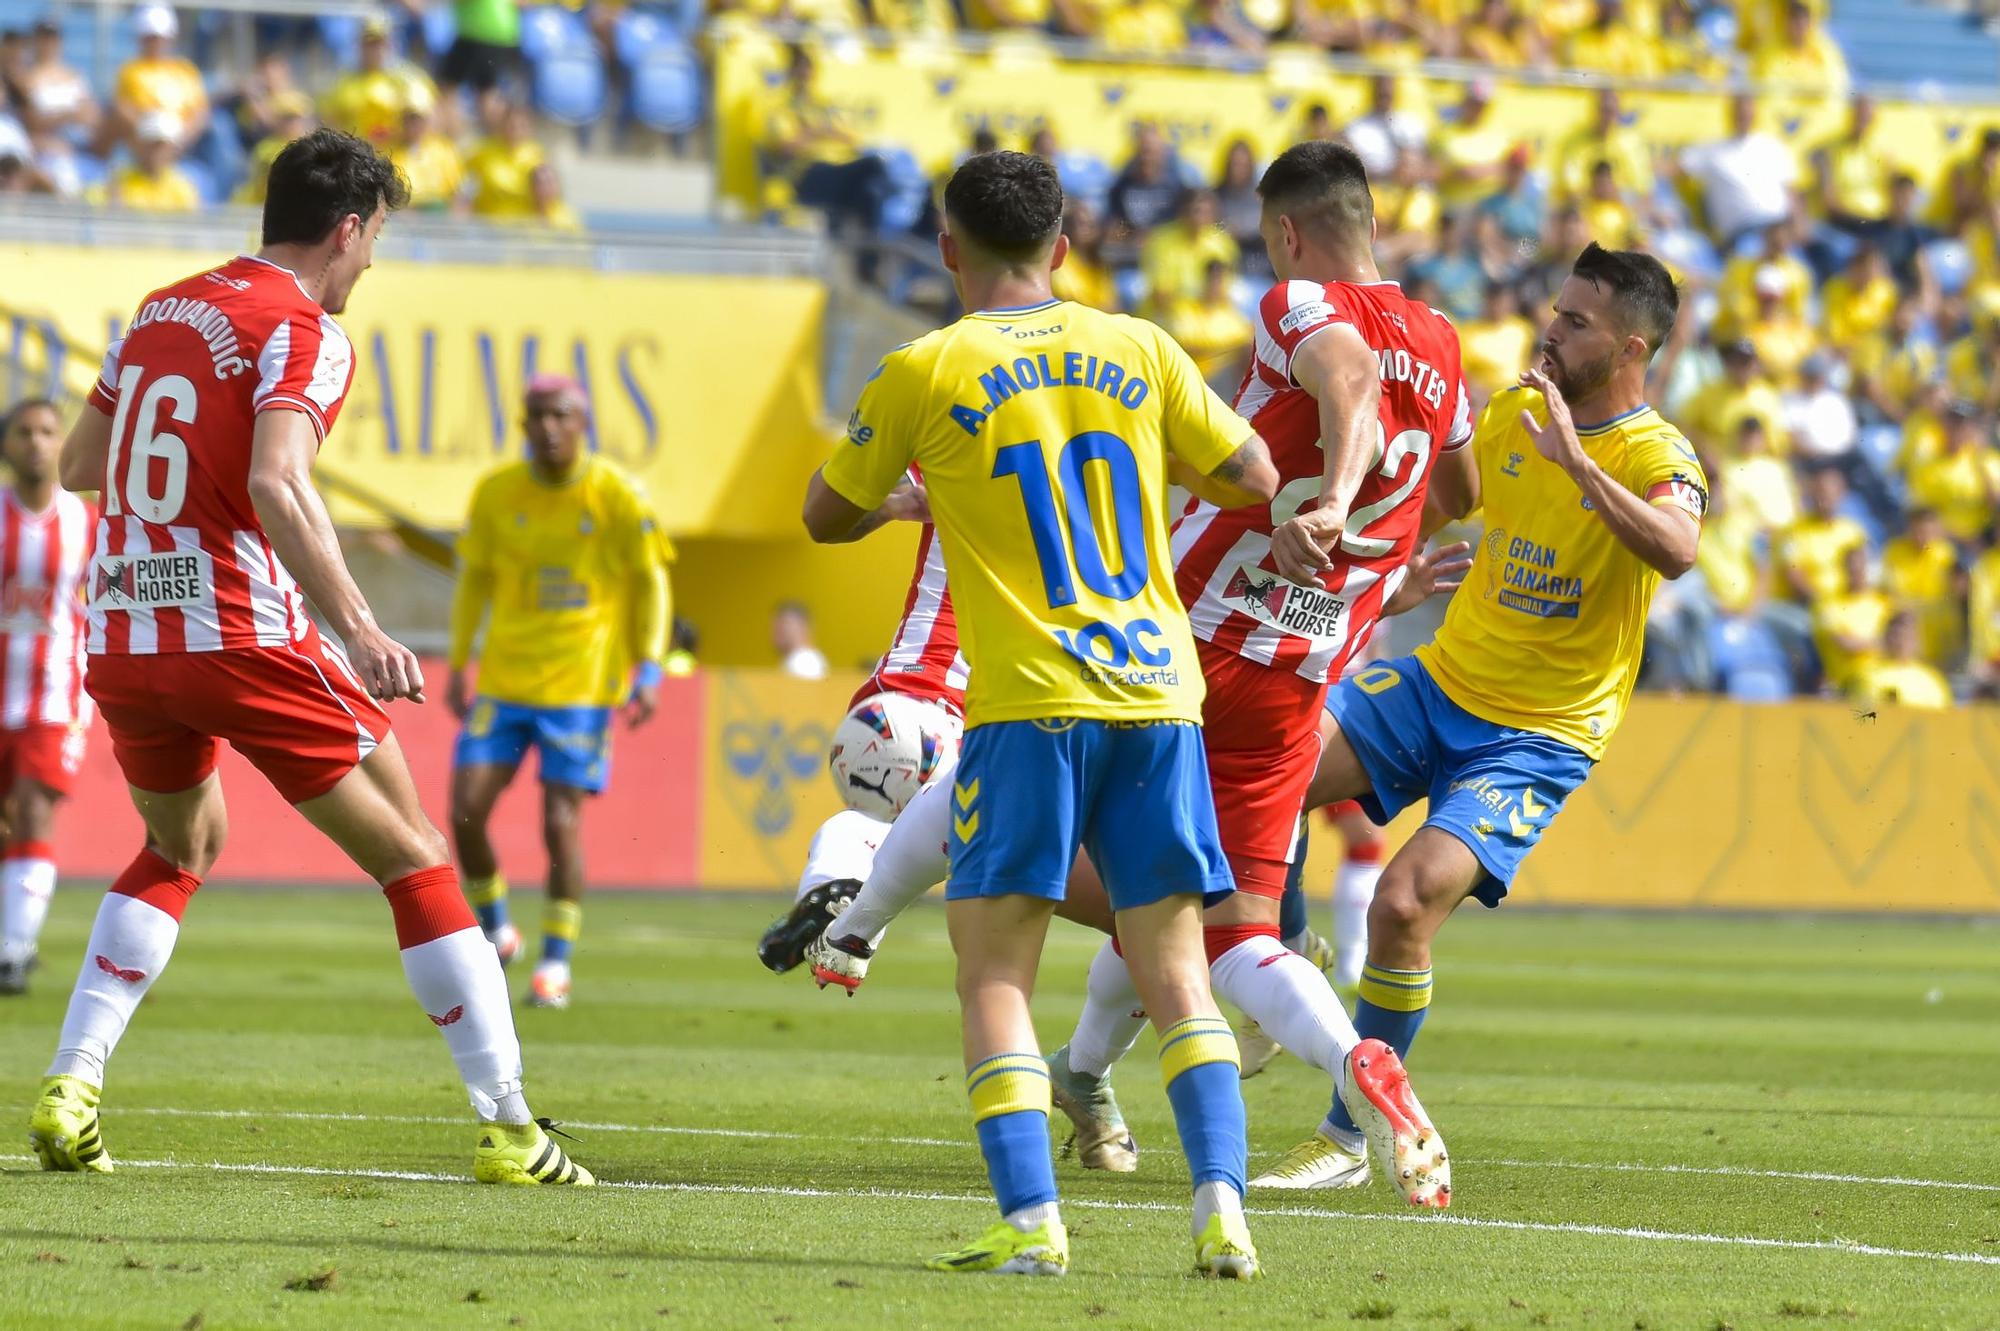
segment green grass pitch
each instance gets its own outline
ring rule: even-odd
[[[387,909],[371,894],[204,891],[192,907],[178,957],[143,1007],[112,1070],[103,1117],[119,1173],[106,1178],[29,1173],[24,1126],[98,893],[70,886],[59,894],[34,995],[0,1002],[5,1137],[0,1160],[0,1325],[8,1328],[469,1327],[1258,1327],[2000,1327],[2000,932],[1964,923],[1468,912],[1445,931],[1436,1002],[1412,1070],[1455,1159],[1454,1208],[1441,1220],[1410,1214],[1386,1189],[1255,1196],[1253,1221],[1269,1277],[1245,1288],[1190,1277],[1184,1175],[1146,1037],[1118,1083],[1144,1153],[1140,1174],[1106,1178],[1060,1162],[1074,1259],[1065,1281],[1005,1281],[924,1273],[919,1259],[984,1227],[992,1213],[963,1101],[942,912],[925,907],[899,927],[855,1000],[758,969],[751,947],[778,900],[605,895],[591,902],[572,1011],[520,1013],[534,1106],[574,1126],[577,1155],[613,1186],[590,1191],[481,1189],[467,1181],[473,1133],[444,1049],[403,990]],[[1285,1059],[1247,1086],[1254,1164],[1299,1140],[1325,1109],[1322,1079]],[[1047,1047],[1067,1036],[1095,937],[1057,925],[1036,1004]]]

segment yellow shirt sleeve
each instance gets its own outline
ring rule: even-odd
[[[875,510],[901,481],[915,455],[919,426],[911,417],[911,406],[922,397],[925,375],[903,347],[885,357],[863,389],[842,441],[822,468],[823,478],[837,494],[864,510]]]
[[[629,481],[621,490],[619,535],[622,558],[631,572],[631,620],[629,628],[631,652],[636,663],[658,663],[664,660],[670,616],[670,591],[666,565],[671,553],[648,498],[640,486]]]
[[[1183,348],[1158,327],[1149,325],[1155,348],[1154,384],[1161,395],[1161,426],[1168,450],[1204,476],[1214,471],[1254,434],[1254,428],[1208,387],[1199,369]]]

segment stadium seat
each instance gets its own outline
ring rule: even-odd
[[[657,46],[630,68],[629,113],[633,120],[653,131],[666,134],[683,134],[700,125],[703,109],[701,68],[692,52],[683,44]]]
[[[556,5],[543,5],[521,12],[521,52],[528,61],[536,65],[557,54],[571,54],[579,50],[592,48],[593,44],[589,33],[580,17],[568,10]]]
[[[1954,296],[1962,294],[1973,275],[1974,266],[1970,253],[1964,243],[1954,238],[1946,237],[1932,241],[1924,247],[1924,252],[1939,289],[1943,295]]]
[[[593,124],[603,115],[608,97],[606,75],[601,61],[593,49],[582,47],[551,52],[534,62],[532,71],[533,97],[536,106],[549,119],[559,124],[575,127]]]
[[[613,49],[618,62],[628,69],[633,69],[655,51],[665,47],[677,47],[683,44],[681,35],[666,17],[657,12],[641,9],[628,9],[616,20],[613,31]]]
[[[455,15],[450,5],[433,5],[424,10],[420,22],[425,47],[433,57],[441,56],[450,49],[456,39]]]
[[[1719,5],[1705,10],[1697,17],[1696,28],[1711,50],[1726,54],[1735,51],[1739,24],[1734,13],[1729,7]]]
[[[223,201],[226,196],[226,191],[209,164],[198,157],[188,156],[179,163],[179,168],[194,186],[204,206],[213,206]]]
[[[1792,697],[1789,681],[1784,672],[1758,668],[1729,675],[1725,680],[1725,691],[1732,700],[1749,703],[1767,703],[1784,701]]]
[[[1115,179],[1115,174],[1108,164],[1094,154],[1075,150],[1058,152],[1055,162],[1061,184],[1066,196],[1082,200],[1101,210],[1105,205],[1109,190]]]
[[[360,17],[350,14],[321,16],[316,21],[318,36],[340,68],[351,69],[358,64],[363,22]]]
[[[883,207],[880,228],[885,235],[911,231],[922,216],[930,196],[930,180],[913,154],[900,146],[878,146],[871,149],[887,169],[893,192]]]
[[[1758,620],[1745,617],[1728,617],[1715,620],[1709,630],[1711,655],[1714,669],[1725,690],[1734,697],[1738,679],[1749,681],[1759,676],[1776,676],[1782,690],[1779,697],[1789,692],[1790,669],[1783,646],[1768,626]],[[1754,691],[1769,686],[1753,682],[1744,685]]]

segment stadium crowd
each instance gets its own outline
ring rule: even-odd
[[[1756,94],[1732,98],[1727,137],[1670,153],[1633,129],[1615,89],[1597,93],[1594,124],[1542,149],[1493,125],[1491,84],[1476,79],[1434,117],[1404,111],[1399,78],[1387,69],[1373,79],[1367,112],[1343,125],[1322,104],[1305,107],[1297,136],[1341,139],[1361,154],[1375,183],[1382,267],[1458,322],[1477,404],[1513,383],[1536,349],[1540,318],[1573,257],[1588,241],[1653,249],[1686,285],[1692,311],[1654,367],[1654,398],[1700,451],[1715,493],[1698,572],[1659,597],[1649,632],[1646,685],[1762,699],[1829,693],[1931,706],[2000,692],[2000,455],[1994,445],[2000,386],[1989,370],[2000,347],[2000,126],[1967,134],[1944,184],[1926,193],[1905,169],[1868,96],[1852,96],[1845,130],[1803,152],[1774,132]],[[1138,313],[1168,326],[1226,392],[1247,356],[1253,304],[1269,274],[1257,230],[1259,157],[1248,139],[1229,142],[1214,162],[1185,157],[1155,125],[1137,123],[1125,160],[1093,173],[1045,127],[1009,143],[982,129],[967,148],[1014,147],[1049,157],[1067,177],[1071,257],[1057,275],[1060,294],[1098,307]],[[1411,56],[1455,54],[1502,66],[1561,61],[1616,75],[1743,72],[1778,83],[1845,89],[1845,63],[1810,6],[1740,5],[1737,49],[1713,49],[1691,36],[1688,10],[1611,1],[1542,7],[1531,19],[1502,1],[1457,7],[1426,1],[1409,7],[1294,5],[1277,30],[1390,60],[1373,42],[1393,28]],[[799,201],[865,233],[894,188],[881,162],[815,107],[812,56],[797,49],[761,148],[767,171]],[[1021,22],[1129,46],[1113,21],[1150,12],[1180,41],[1177,10],[1159,0],[1120,5],[996,5]],[[1186,39],[1255,42],[1242,23],[1251,7],[1204,4]]]
[[[209,80],[186,53],[176,10],[158,3],[139,7],[129,19],[137,49],[102,99],[64,53],[62,25],[46,17],[25,33],[8,33],[0,50],[0,193],[42,194],[155,213],[190,213],[226,198],[258,205],[270,163],[285,145],[324,123],[358,135],[385,149],[411,181],[413,207],[425,211],[566,230],[581,229],[542,142],[543,127],[523,96],[517,73],[520,17],[513,0],[454,6],[456,10],[496,11],[504,44],[467,38],[463,13],[459,38],[437,54],[430,68],[399,54],[403,29],[384,16],[360,23],[352,64],[332,71],[315,93],[306,87],[282,27],[253,66],[236,78]]]

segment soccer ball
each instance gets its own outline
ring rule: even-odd
[[[851,809],[883,821],[894,821],[911,798],[938,772],[955,749],[956,739],[941,724],[936,707],[896,693],[879,693],[859,702],[836,728],[829,758],[829,771],[843,802]]]

